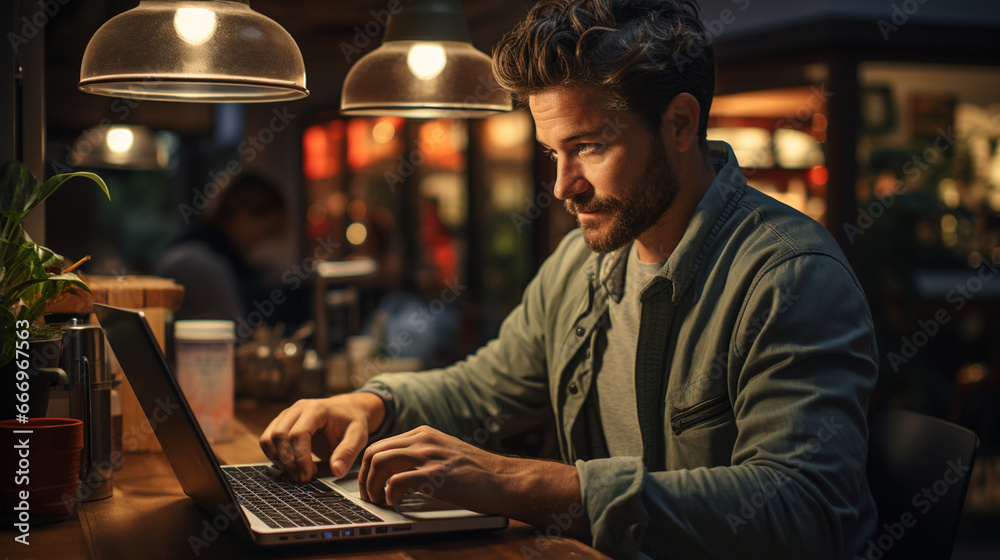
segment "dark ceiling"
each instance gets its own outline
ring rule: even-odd
[[[337,109],[340,89],[349,66],[342,51],[342,43],[354,46],[357,30],[375,19],[372,13],[384,13],[394,0],[250,0],[250,7],[274,20],[291,34],[301,49],[306,67],[310,97],[294,103],[305,114]],[[47,123],[50,131],[76,131],[95,124],[109,115],[111,99],[81,93],[76,89],[83,52],[91,36],[108,19],[138,5],[138,0],[84,0],[66,4],[46,28],[46,67]],[[530,2],[505,2],[501,0],[462,0],[474,45],[486,52],[525,15]],[[203,104],[184,104],[145,102],[134,110],[132,118],[137,122],[189,134],[205,133],[211,122],[210,115],[211,107]],[[378,45],[381,35],[359,50],[366,52]]]

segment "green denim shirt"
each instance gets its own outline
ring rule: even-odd
[[[457,364],[428,372],[378,375],[369,382],[392,393],[395,408],[386,428],[395,434],[425,423],[471,441],[485,429],[500,436],[523,429],[554,414],[562,459],[577,466],[591,545],[614,558],[850,558],[875,530],[875,508],[864,473],[867,448],[866,407],[878,371],[872,320],[861,286],[832,237],[820,224],[748,186],[729,145],[709,142],[717,177],[696,209],[682,240],[640,297],[642,308],[636,357],[636,394],[644,457],[607,457],[596,401],[594,344],[598,331],[607,325],[608,299],[622,296],[626,250],[600,255],[588,250],[578,230],[568,234],[526,288],[521,302],[505,320],[496,339]]]

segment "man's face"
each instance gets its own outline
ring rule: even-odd
[[[673,202],[679,187],[677,178],[667,161],[663,142],[658,133],[654,135],[635,113],[605,109],[595,89],[587,86],[559,86],[529,96],[529,108],[535,121],[537,139],[557,163],[557,177],[553,193],[577,219],[587,244],[593,251],[604,253],[623,247],[656,224]]]

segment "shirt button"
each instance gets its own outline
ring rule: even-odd
[[[568,390],[570,394],[574,394],[574,395],[578,393],[578,387],[576,383],[575,382],[571,382],[568,387]]]
[[[578,337],[582,337],[585,333],[585,329],[582,327],[577,327],[575,331],[575,333]]]

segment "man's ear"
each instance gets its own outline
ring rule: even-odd
[[[673,145],[678,152],[685,152],[693,146],[697,147],[700,112],[700,105],[694,96],[688,93],[680,93],[673,98],[662,115],[661,134],[666,145]]]

